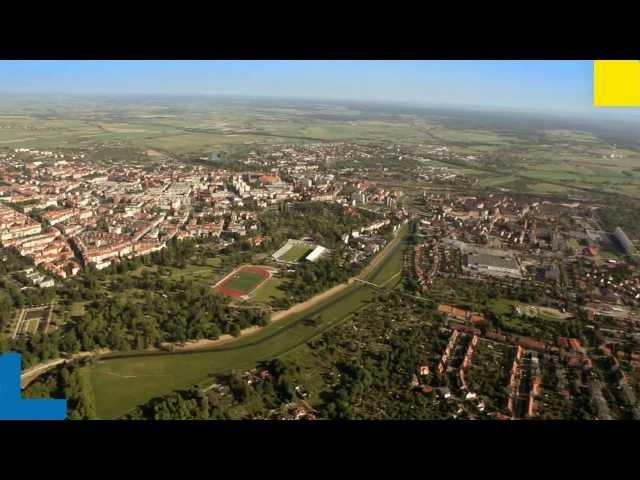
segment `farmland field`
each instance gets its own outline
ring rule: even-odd
[[[32,319],[28,319],[23,323],[24,327],[23,331],[19,333],[35,334],[37,332],[40,322],[40,318],[30,318]]]
[[[575,188],[585,188],[640,198],[640,173],[632,170],[640,165],[640,151],[636,132],[623,125],[609,124],[603,129],[580,119],[542,119],[535,116],[494,114],[487,112],[445,112],[421,108],[393,109],[363,105],[317,104],[313,102],[252,102],[209,98],[191,99],[166,97],[162,102],[93,99],[48,100],[35,97],[28,102],[7,97],[0,100],[0,150],[12,148],[111,148],[108,154],[95,153],[107,161],[119,159],[161,162],[176,157],[190,157],[217,152],[233,155],[264,145],[279,143],[348,142],[372,143],[385,142],[399,143],[414,148],[426,145],[446,145],[453,154],[483,156],[507,156],[509,161],[488,178],[481,162],[458,167],[462,173],[481,178],[480,187],[520,189],[520,178],[527,180],[526,190],[543,193],[570,192]]]

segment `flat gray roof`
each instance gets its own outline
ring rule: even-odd
[[[495,267],[498,268],[502,268],[518,270],[518,264],[513,258],[509,257],[504,257],[483,253],[469,253],[467,257],[467,264],[475,264]]]

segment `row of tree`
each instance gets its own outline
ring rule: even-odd
[[[34,381],[24,392],[24,398],[66,399],[68,410],[67,418],[74,420],[97,419],[94,395],[90,384],[86,377],[81,374],[79,366],[64,366],[48,373]]]

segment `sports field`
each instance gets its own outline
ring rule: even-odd
[[[281,256],[279,260],[286,262],[296,262],[302,260],[306,255],[310,253],[313,249],[306,245],[294,245]]]
[[[243,266],[233,271],[223,279],[214,287],[215,291],[223,295],[236,298],[246,296],[255,290],[267,280],[270,278],[271,274],[266,268],[254,266]]]
[[[236,275],[226,284],[226,288],[243,292],[248,293],[262,280],[263,276],[257,273],[242,271]]]
[[[273,299],[281,298],[286,296],[286,291],[280,286],[284,283],[286,284],[283,279],[272,276],[272,277],[258,288],[255,292],[253,296],[253,300],[257,302],[267,303]]]

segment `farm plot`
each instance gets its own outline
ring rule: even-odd
[[[39,331],[45,333],[47,332],[52,314],[52,305],[43,305],[38,307],[26,308],[20,311],[18,317],[13,335],[14,339],[24,335],[33,335]]]

